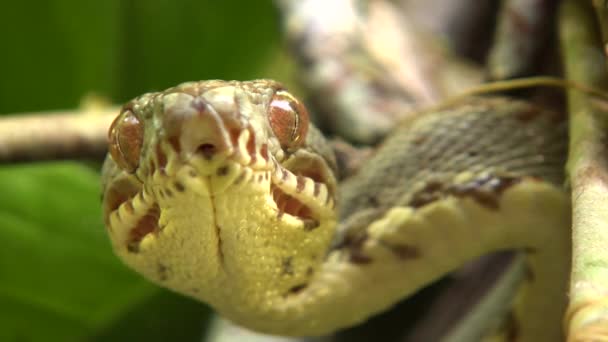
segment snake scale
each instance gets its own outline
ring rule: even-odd
[[[268,79],[244,82],[215,80],[185,83],[161,92],[145,94],[127,103],[110,128],[110,151],[103,168],[103,199],[105,223],[115,251],[125,263],[155,283],[207,303],[228,319],[253,330],[282,335],[301,336],[325,334],[363,321],[473,258],[496,250],[517,249],[526,254],[527,276],[511,317],[520,341],[553,341],[560,340],[570,256],[570,217],[568,193],[562,188],[567,136],[565,117],[526,102],[502,97],[472,97],[412,116],[399,125],[355,174],[338,182],[336,161],[330,145],[309,121],[305,106],[279,83]]]

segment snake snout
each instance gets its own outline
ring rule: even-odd
[[[187,158],[194,156],[199,156],[206,160],[210,160],[219,155],[227,155],[233,152],[233,145],[230,133],[235,130],[241,130],[241,125],[232,112],[220,111],[202,97],[185,94],[175,94],[176,98],[165,101],[163,123],[167,138],[175,150]]]

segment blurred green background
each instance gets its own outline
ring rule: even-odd
[[[107,0],[103,1],[44,0],[33,2],[5,2],[0,13],[0,114],[75,108],[83,96],[94,93],[118,104],[144,92],[163,89],[184,81],[214,78],[237,79],[268,77],[285,80],[290,74],[288,59],[282,51],[277,14],[270,1],[156,0]],[[112,253],[101,220],[98,163],[57,162],[21,165],[2,165],[0,169],[0,341],[200,341],[210,311],[201,304],[168,292],[148,283],[122,265]]]

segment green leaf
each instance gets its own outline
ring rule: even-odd
[[[212,78],[241,79],[278,76],[286,73],[282,63],[285,59],[277,53],[279,46],[278,20],[271,1],[240,1],[184,0],[180,1],[116,0],[85,2],[74,0],[48,0],[34,3],[8,1],[0,12],[0,41],[4,42],[0,59],[0,113],[75,108],[84,95],[94,91],[119,103],[147,91],[162,89],[186,81]],[[0,341],[163,341],[167,340],[200,341],[209,313],[206,306],[154,286],[120,263],[111,250],[101,219],[99,177],[97,170],[75,162],[0,167],[0,328]]]

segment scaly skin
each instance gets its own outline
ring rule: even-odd
[[[110,150],[103,172],[104,209],[107,228],[115,250],[127,264],[156,283],[210,304],[227,318],[257,331],[296,336],[324,334],[362,321],[477,256],[504,248],[525,250],[530,273],[511,319],[513,337],[529,341],[555,341],[560,339],[570,255],[570,213],[567,193],[561,188],[566,136],[563,117],[522,102],[501,98],[470,98],[447,108],[421,114],[399,126],[358,173],[336,185],[334,159],[320,132],[307,123],[305,109],[275,81],[260,80],[248,82],[209,81],[186,83],[159,93],[146,94],[128,103],[110,130]]]

